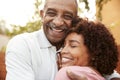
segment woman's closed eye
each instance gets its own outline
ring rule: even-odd
[[[73,48],[77,47],[77,45],[75,45],[71,44],[70,47]]]

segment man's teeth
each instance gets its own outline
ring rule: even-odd
[[[52,28],[52,30],[59,32],[64,31],[62,29]]]

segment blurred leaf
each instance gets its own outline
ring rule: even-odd
[[[40,29],[40,27],[42,24],[40,18],[39,11],[39,7],[41,4],[42,3],[41,0],[35,0],[34,7],[35,5],[35,11],[33,17],[32,15],[32,20],[28,22],[27,22],[25,26],[17,25],[11,24],[13,25],[11,25],[13,30],[11,31],[7,31],[7,35],[11,37],[21,33],[28,32],[32,32]]]

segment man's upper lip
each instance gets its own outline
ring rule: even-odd
[[[61,32],[65,30],[64,29],[53,27],[51,27],[51,29],[57,32]]]
[[[66,31],[68,29],[65,27],[60,27],[50,26],[50,29],[54,30],[52,31],[61,32]]]

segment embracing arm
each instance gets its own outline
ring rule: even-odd
[[[110,75],[105,76],[106,78],[106,80],[120,80],[120,75],[117,71],[113,70],[115,71]]]
[[[69,70],[67,72],[68,77],[72,80],[86,80],[88,79],[84,76],[80,76],[76,74]],[[114,72],[114,73],[110,75],[106,76],[105,75],[106,80],[120,80],[120,74],[115,71]]]
[[[34,78],[34,74],[32,69],[30,65],[31,65],[30,62],[29,54],[28,54],[29,52],[27,48],[27,46],[24,40],[17,36],[18,37],[16,37],[11,40],[10,41],[8,44],[6,51],[6,58],[5,56],[6,60],[5,62],[6,64],[6,69],[7,71],[6,80],[35,80]]]
[[[72,80],[89,80],[84,76],[80,76],[74,73],[69,70],[67,70],[67,76]]]
[[[120,78],[113,78],[110,80],[120,80]]]

